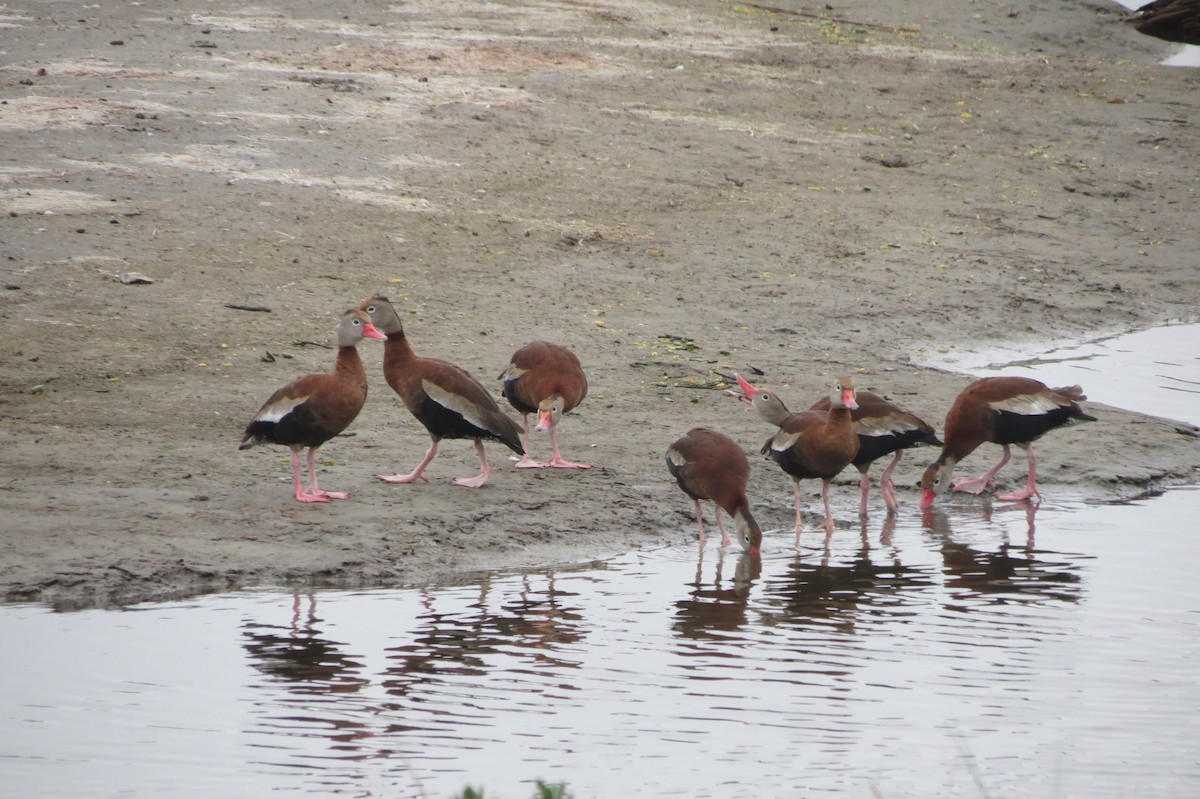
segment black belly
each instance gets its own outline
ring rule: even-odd
[[[496,435],[471,423],[460,414],[448,409],[431,399],[426,397],[414,415],[425,426],[431,437],[437,440],[448,439],[499,439]]]
[[[519,377],[504,383],[502,391],[503,395],[518,412],[524,414],[529,414],[537,412],[538,408],[525,402],[520,399],[519,394],[516,390]]]
[[[879,436],[858,435],[859,451],[852,462],[855,467],[866,466],[883,457],[899,450],[913,447],[922,444],[941,445],[942,442],[933,435],[919,430],[910,430],[905,432]]]
[[[259,441],[292,447],[319,447],[336,435],[338,431],[331,430],[320,425],[307,404],[301,404],[293,409],[281,419],[277,421],[254,421],[247,426],[245,434]]]
[[[792,449],[779,451],[771,449],[768,453],[770,459],[777,463],[785,473],[797,479],[833,479],[841,469],[830,474],[826,471],[819,472],[805,464],[795,457]]]
[[[1072,405],[1053,409],[1047,413],[1032,415],[1018,414],[1006,411],[997,411],[994,430],[993,442],[1000,445],[1020,444],[1032,442],[1051,430],[1067,424],[1073,416],[1080,415]]]

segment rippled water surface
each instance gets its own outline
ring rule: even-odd
[[[769,533],[761,562],[694,545],[630,554],[587,568],[495,577],[479,584],[400,590],[238,593],[120,610],[58,613],[31,604],[0,607],[0,796],[264,797],[268,796],[451,797],[468,784],[485,787],[487,799],[529,799],[534,779],[568,783],[576,797],[1187,797],[1200,796],[1200,488],[1104,507],[1053,494],[1041,507],[996,505],[984,498],[956,496],[923,517],[906,496],[899,517],[841,524],[835,535]],[[1081,382],[1094,401],[1200,422],[1198,326],[1180,326],[1053,352],[1032,363],[1023,353],[989,353],[962,367],[985,373],[1023,370],[1054,385]]]
[[[1063,345],[1036,355],[1022,349],[1000,347],[983,351],[953,353],[931,365],[962,370],[980,376],[1004,374],[1032,377],[1053,386],[1081,384],[1092,401],[1166,418],[1181,420],[1200,425],[1200,323],[1159,327],[1084,343]]]
[[[731,552],[683,547],[625,555],[594,569],[496,577],[478,585],[403,590],[241,593],[123,610],[55,613],[38,606],[0,606],[0,766],[7,796],[451,796],[468,784],[485,786],[489,797],[528,798],[534,778],[566,782],[578,797],[905,796],[1200,796],[1200,634],[1200,541],[1193,521],[1200,491],[1183,489],[1141,502],[1108,507],[1052,500],[1037,509],[995,507],[975,497],[957,499],[924,518],[916,511],[804,539],[798,551],[789,532],[770,533],[759,566]]]

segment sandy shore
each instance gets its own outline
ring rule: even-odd
[[[967,4],[957,2],[816,4],[619,0],[609,2],[189,3],[80,8],[18,1],[0,13],[0,255],[0,525],[0,595],[69,607],[118,603],[254,584],[400,584],[503,568],[572,563],[694,536],[690,506],[662,467],[665,446],[693,425],[716,426],[755,450],[768,432],[749,410],[720,393],[717,372],[760,370],[795,408],[810,403],[842,372],[938,424],[968,377],[919,367],[928,355],[1002,340],[1030,346],[1200,317],[1197,225],[1200,72],[1159,66],[1171,47],[1121,26],[1122,9],[1102,2]],[[350,501],[315,507],[292,501],[286,449],[237,450],[242,428],[269,393],[298,374],[330,369],[336,314],[376,291],[393,297],[417,352],[456,361],[491,386],[517,346],[540,337],[574,348],[589,372],[591,396],[561,427],[564,455],[596,465],[587,473],[517,471],[494,445],[502,470],[480,491],[449,484],[478,465],[468,442],[446,442],[421,486],[382,485],[372,475],[413,467],[429,440],[381,379],[379,345],[363,343],[372,392],[357,423],[323,450],[323,485],[352,492]],[[1099,423],[1054,434],[1040,450],[1046,491],[1110,500],[1197,479],[1200,445],[1188,427],[1088,403]],[[791,512],[790,480],[754,457],[751,498],[763,526],[787,527]],[[900,467],[901,513],[918,513],[912,485],[933,453],[920,452]],[[834,496],[838,525],[858,529],[851,474]],[[997,455],[990,447],[963,465],[980,467]],[[154,283],[121,283],[123,273],[142,273]]]

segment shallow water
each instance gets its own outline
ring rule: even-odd
[[[577,796],[1193,796],[1200,787],[1200,609],[1195,602],[1200,540],[1191,530],[1199,490],[1176,490],[1158,498],[1110,507],[1055,500],[1037,510],[993,508],[986,500],[962,497],[924,518],[910,506],[891,524],[879,515],[863,528],[808,534],[797,552],[791,532],[771,532],[759,567],[733,552],[682,547],[624,555],[597,568],[499,577],[471,586],[301,594],[255,591],[113,611],[59,613],[31,605],[1,606],[0,767],[9,796],[113,795],[259,797],[270,794],[448,797],[469,784],[485,786],[489,797],[528,798],[531,780],[567,781]]]
[[[480,584],[369,591],[252,591],[119,610],[57,613],[35,605],[0,605],[0,796],[217,796],[229,799],[272,795],[450,797],[467,785],[484,786],[489,799],[528,799],[533,780],[566,781],[577,798],[798,796],[899,797],[1188,797],[1200,795],[1200,606],[1200,536],[1194,535],[1200,488],[1118,505],[1088,505],[1082,497],[1052,496],[1038,508],[959,496],[922,515],[908,495],[897,518],[843,523],[834,535],[769,532],[760,562],[714,547],[685,546],[623,555],[597,566],[494,577]],[[1081,382],[1093,400],[1198,422],[1196,326],[1179,326],[1055,351],[1028,366],[1050,384]],[[1018,353],[997,351],[957,357],[957,369],[1019,373]]]
[[[1032,377],[1053,386],[1082,384],[1089,400],[1165,418],[1180,420],[1200,426],[1200,324],[1178,324],[1080,343],[1065,344],[1033,357],[1026,351],[1009,347],[961,352],[943,356],[933,365],[965,371],[981,377],[1000,374]]]

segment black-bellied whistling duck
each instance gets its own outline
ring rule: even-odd
[[[1077,421],[1096,421],[1095,417],[1085,414],[1077,403],[1086,399],[1080,386],[1050,388],[1040,381],[1023,377],[985,377],[967,386],[958,396],[947,414],[943,432],[945,443],[939,458],[925,470],[921,482],[922,493],[921,508],[926,510],[951,481],[953,490],[978,494],[992,485],[994,476],[1010,460],[1010,445],[1015,444],[1026,451],[1028,463],[1027,487],[1022,491],[995,495],[1000,500],[1017,501],[1040,495],[1036,485],[1036,463],[1031,443],[1050,430]],[[980,477],[951,479],[955,465],[986,441],[1003,446],[1003,456],[997,465]]]
[[[422,473],[435,456],[441,439],[473,439],[481,464],[480,474],[474,477],[455,477],[452,484],[470,487],[482,487],[496,469],[488,464],[482,439],[498,440],[523,457],[524,453],[517,425],[501,411],[496,401],[476,379],[460,367],[445,361],[415,355],[405,335],[400,318],[386,297],[375,295],[358,306],[369,315],[374,325],[386,335],[383,365],[385,379],[404,402],[409,411],[425,426],[431,437],[431,444],[423,459],[410,474],[377,475],[381,480],[391,483],[426,482]]]
[[[825,530],[832,532],[834,525],[830,499],[830,484],[833,478],[852,462],[859,449],[859,439],[852,422],[851,411],[857,407],[855,386],[849,377],[839,378],[834,385],[829,410],[791,413],[773,391],[754,387],[738,375],[734,375],[743,393],[727,392],[751,404],[763,419],[779,427],[779,431],[765,442],[761,450],[795,480],[794,497],[796,516],[795,528],[797,535],[804,529],[801,512],[802,496],[800,484],[801,479],[819,478],[823,481],[822,494],[826,516]]]
[[[1125,22],[1133,26],[1141,33],[1167,41],[1200,46],[1200,0],[1154,0],[1139,7],[1133,15],[1125,18]]]
[[[874,461],[894,453],[894,457],[885,469],[880,479],[880,489],[889,512],[894,513],[897,507],[894,482],[892,473],[902,458],[904,449],[925,445],[943,445],[931,426],[912,413],[871,392],[858,390],[856,394],[857,408],[851,411],[851,417],[859,442],[859,450],[851,463],[860,471],[860,517],[867,518],[869,487],[869,469]],[[830,397],[824,397],[810,407],[809,411],[828,411],[831,406]]]
[[[331,499],[348,499],[348,493],[323,491],[319,488],[315,460],[315,450],[346,429],[361,411],[367,397],[367,378],[356,346],[363,337],[382,340],[385,335],[374,327],[365,313],[352,308],[343,314],[337,326],[338,350],[334,372],[329,374],[312,374],[296,379],[272,394],[247,426],[239,449],[246,449],[263,442],[288,446],[291,450],[295,499],[302,502],[327,502]],[[302,487],[300,451],[308,447],[307,460],[309,483],[307,491]]]
[[[746,490],[750,469],[748,460],[739,445],[727,436],[706,428],[694,428],[668,448],[666,455],[666,465],[680,487],[694,502],[701,546],[705,544],[705,538],[700,500],[711,500],[716,504],[715,516],[722,535],[722,546],[728,546],[731,541],[721,516],[722,510],[726,511],[734,521],[740,544],[751,554],[758,554],[761,548],[762,532],[750,511]]]
[[[561,456],[556,436],[557,425],[561,417],[579,405],[587,393],[587,380],[578,357],[565,347],[544,341],[533,341],[517,350],[513,355],[509,365],[498,379],[503,381],[502,394],[515,409],[522,414],[522,442],[526,455],[514,465],[520,468],[539,468],[543,467],[589,469],[591,465],[567,461]],[[553,456],[547,461],[539,461],[529,457],[529,427],[528,416],[531,412],[537,414],[536,431],[548,430]]]

